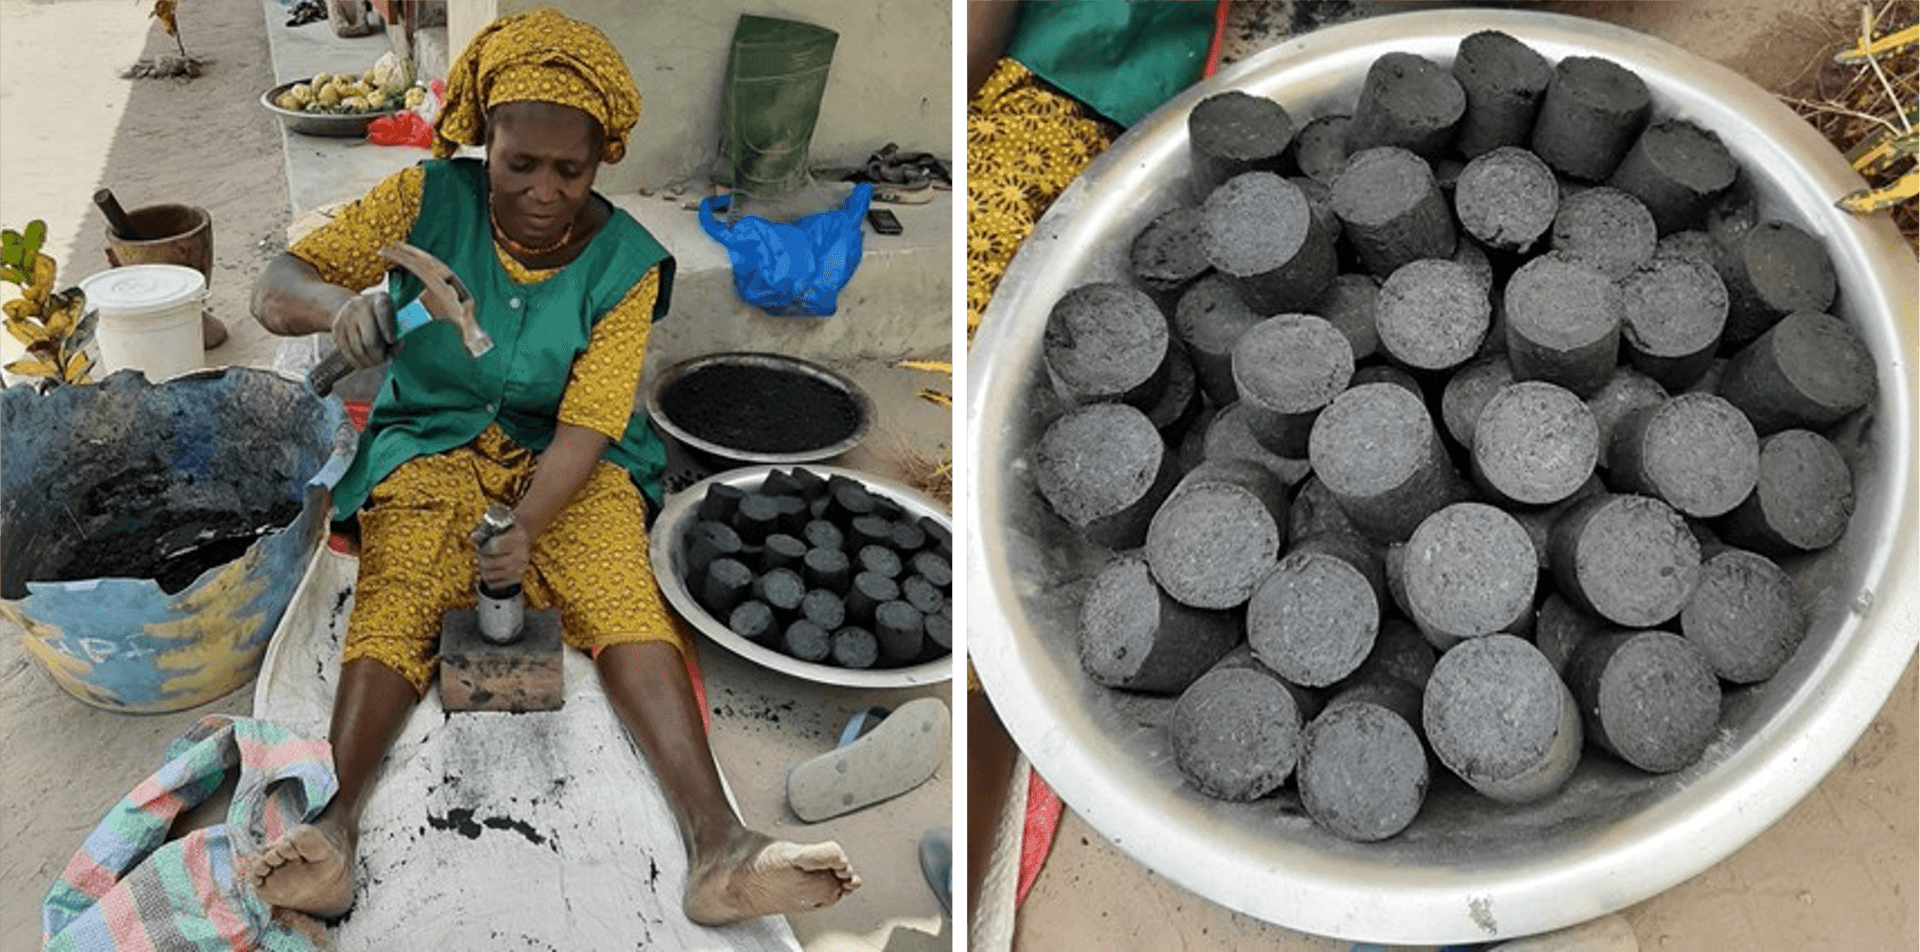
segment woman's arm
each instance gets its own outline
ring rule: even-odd
[[[282,252],[272,260],[255,284],[252,297],[252,314],[262,326],[274,334],[288,336],[327,332],[332,329],[332,319],[342,306],[357,296],[353,290],[325,281],[315,266],[288,252]]]
[[[969,98],[991,74],[993,67],[1003,54],[1009,42],[1018,19],[1020,4],[1011,0],[969,0],[966,13],[968,27],[967,70],[968,92]]]
[[[481,580],[490,586],[501,587],[520,582],[527,568],[533,543],[584,484],[608,443],[607,437],[592,430],[567,424],[559,424],[552,442],[540,456],[529,488],[514,509],[515,523],[514,528],[495,538],[479,556],[478,565]]]

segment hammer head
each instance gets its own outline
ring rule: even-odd
[[[473,357],[480,357],[493,347],[490,337],[477,323],[475,301],[457,275],[436,257],[406,242],[395,242],[381,249],[379,254],[397,266],[406,269],[423,283],[420,299],[432,319],[450,322],[459,328],[464,344]]]

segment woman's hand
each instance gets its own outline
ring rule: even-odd
[[[489,588],[498,589],[521,583],[529,565],[532,539],[526,528],[517,523],[506,531],[492,538],[479,551],[477,563],[480,581]]]
[[[363,368],[375,366],[387,360],[393,350],[396,337],[395,308],[391,297],[385,290],[367,294],[355,294],[334,312],[331,324],[332,337],[337,348],[354,362],[355,366]]]

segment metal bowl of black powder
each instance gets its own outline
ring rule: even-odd
[[[675,364],[662,373],[648,394],[648,415],[661,429],[690,449],[737,465],[809,463],[834,458],[859,444],[871,429],[873,410],[870,398],[853,382],[827,368],[794,358],[769,353],[733,352],[700,356]]]

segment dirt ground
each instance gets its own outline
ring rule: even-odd
[[[248,293],[266,261],[284,247],[289,212],[285,165],[275,120],[261,108],[209,108],[212,103],[252,102],[272,84],[267,45],[257,4],[185,4],[179,14],[188,52],[211,61],[198,79],[121,81],[116,74],[142,56],[178,53],[174,42],[145,18],[146,5],[117,0],[72,0],[51,4],[6,0],[0,3],[0,112],[7,142],[0,171],[0,224],[17,229],[36,216],[49,221],[49,251],[60,260],[62,285],[106,268],[103,215],[89,201],[93,188],[107,185],[126,208],[169,202],[199,205],[212,213],[215,263],[209,298],[214,312],[232,331],[227,344],[207,354],[208,364],[252,363],[267,341],[248,315]],[[251,685],[208,705],[178,714],[135,717],[94,710],[69,697],[28,657],[18,638],[0,638],[0,764],[0,896],[0,952],[38,948],[40,899],[100,816],[159,763],[167,742],[200,717],[212,713],[247,714]],[[150,750],[153,762],[144,766],[97,752]],[[116,127],[100,129],[100,117],[112,117],[115,95],[126,96]],[[75,172],[100,162],[97,180],[82,180]],[[89,144],[70,153],[58,143],[78,141]]]

